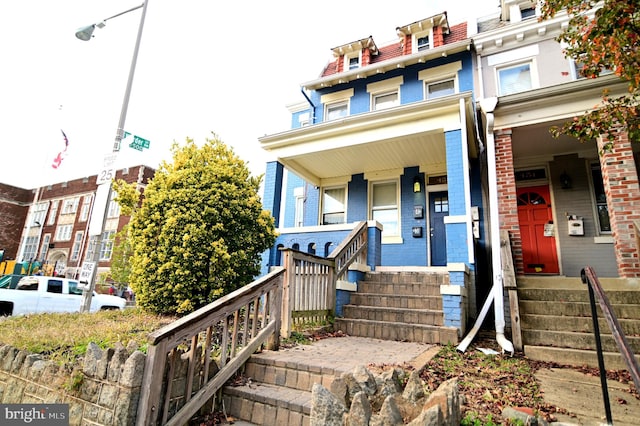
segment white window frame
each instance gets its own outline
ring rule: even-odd
[[[75,261],[79,260],[84,235],[84,231],[77,231],[75,234],[74,240],[72,248],[70,260]]]
[[[537,76],[536,67],[536,62],[532,57],[531,59],[517,62],[513,63],[505,64],[495,68],[495,73],[496,87],[498,96],[504,96],[512,94],[520,93],[538,88],[539,85]],[[530,86],[528,89],[513,91],[508,92],[510,93],[504,93],[500,76],[502,71],[512,70],[525,65],[529,66]]]
[[[422,52],[428,50],[433,49],[433,26],[427,30],[422,31],[412,34],[412,53]],[[425,37],[428,37],[429,43],[427,47],[421,49],[418,45],[418,40]]]
[[[49,246],[51,239],[51,234],[46,233],[48,234],[43,235],[42,241],[40,249],[40,258],[43,262],[46,260],[46,256],[48,252]]]
[[[370,96],[371,100],[370,109],[371,111],[380,110],[401,105],[400,104],[400,88],[404,81],[403,77],[400,76],[373,83],[367,84],[366,89]],[[394,93],[397,93],[397,99],[394,104],[385,107],[377,108],[376,101],[378,97],[387,96]]]
[[[362,58],[361,51],[351,53],[347,54],[344,55],[343,71],[347,71],[355,69],[361,68],[362,64]],[[353,59],[357,60],[357,64],[354,66],[352,66],[351,61]]]
[[[325,105],[325,121],[331,121],[346,117],[349,115],[349,101],[341,101]],[[344,113],[340,113],[337,117],[330,117],[333,111],[344,111]]]
[[[368,215],[370,220],[374,220],[374,211],[393,210],[395,209],[397,215],[396,226],[396,231],[394,232],[388,229],[384,230],[384,223],[380,222],[383,226],[382,237],[382,244],[395,243],[402,243],[401,200],[400,178],[398,174],[396,177],[376,180],[366,179],[369,180],[368,203]],[[389,184],[390,182],[395,184],[396,193],[395,206],[390,205],[384,206],[374,206],[374,192],[377,185]]]
[[[371,110],[373,111],[382,110],[395,107],[400,105],[399,92],[396,90],[387,92],[372,95],[372,103]],[[387,97],[395,95],[395,100],[391,101],[386,101],[380,102],[383,98]]]
[[[112,257],[114,242],[114,236],[116,232],[113,230],[105,230],[102,235],[102,238],[100,246],[99,261],[109,261]]]
[[[38,235],[33,235],[31,236],[26,236],[24,240],[22,260],[36,260],[37,253]]]
[[[50,209],[48,218],[47,225],[53,225],[56,221],[57,217],[58,207],[59,200],[52,200],[51,203],[51,209]]]
[[[107,217],[110,218],[116,218],[120,216],[120,207],[116,200],[114,199],[118,196],[116,191],[111,191],[111,196],[109,202],[108,212]]]
[[[30,226],[45,226],[45,220],[49,202],[40,202],[35,205],[33,209],[31,224]]]
[[[435,99],[451,95],[451,94],[455,94],[459,92],[457,85],[457,79],[454,76],[440,80],[425,82],[425,99]],[[437,96],[430,96],[430,90],[429,92],[430,87],[439,84],[445,83],[447,82],[451,82],[454,93]]]
[[[88,219],[91,209],[91,204],[93,199],[93,195],[91,193],[90,195],[86,195],[83,197],[83,201],[80,213],[79,221],[82,222],[86,222]]]
[[[304,203],[305,199],[304,194],[304,187],[298,187],[294,189],[294,227],[304,227]]]
[[[594,221],[596,225],[596,231],[598,235],[608,236],[612,236],[612,230],[603,230],[598,209],[599,206],[604,206],[607,211],[607,215],[609,219],[609,225],[611,228],[610,220],[611,216],[608,210],[608,206],[606,196],[604,201],[598,201],[596,192],[596,188],[593,176],[593,173],[596,168],[600,171],[600,174],[602,174],[601,168],[599,162],[595,161],[588,163],[588,172],[590,184],[590,192],[592,199],[593,212],[594,216]]]
[[[428,87],[431,84],[437,84],[446,81],[453,80],[454,88],[454,93],[459,93],[459,88],[458,73],[462,68],[462,61],[456,61],[443,65],[422,70],[418,74],[418,79],[423,81],[423,99],[437,99],[435,98],[429,98]]]
[[[74,197],[72,198],[68,198],[63,200],[63,204],[61,212],[61,214],[75,214],[77,211],[78,206],[79,202],[79,197]]]
[[[347,211],[348,189],[348,185],[344,184],[345,185],[336,185],[323,187],[321,191],[320,221],[320,225],[326,225],[343,224],[347,222]],[[344,191],[344,198],[342,202],[342,211],[340,210],[326,211],[325,195],[326,191],[336,190],[340,189]],[[324,219],[325,214],[332,214],[336,215],[341,213],[343,216],[342,221],[338,222],[326,223]]]
[[[55,237],[55,241],[70,241],[73,230],[73,224],[62,224],[57,226],[56,231]]]
[[[348,116],[350,111],[350,100],[354,95],[354,88],[344,90],[327,94],[321,96],[321,102],[324,106],[324,113],[323,122],[332,121],[328,119],[329,111],[332,108],[346,105],[346,111],[345,116]]]

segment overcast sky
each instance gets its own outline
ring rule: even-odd
[[[124,143],[118,157],[118,167],[142,164],[156,167],[161,160],[171,160],[170,145],[190,137],[200,144],[215,131],[245,161],[254,174],[263,173],[267,156],[259,147],[258,137],[290,129],[290,115],[285,105],[303,101],[299,84],[316,78],[331,58],[330,48],[371,35],[379,46],[396,39],[395,28],[447,10],[451,25],[464,21],[470,16],[488,16],[497,10],[498,0],[405,1],[401,2],[326,0],[322,2],[278,1],[149,0],[148,8],[126,122],[125,130],[150,141],[150,148],[140,152]],[[87,42],[75,39],[75,30],[141,4],[140,0],[33,0],[4,2],[0,6],[0,119],[3,125],[0,182],[27,188],[98,174],[103,167],[103,159],[112,149],[142,9],[107,21],[106,27],[95,30],[93,39]],[[67,155],[58,170],[51,168],[52,160],[64,146],[61,128],[70,140]]]

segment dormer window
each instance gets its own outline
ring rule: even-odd
[[[521,16],[522,20],[523,20],[536,17],[536,10],[533,6],[533,8],[525,8],[521,9]]]
[[[354,57],[351,57],[347,59],[349,60],[348,64],[348,69],[350,70],[355,69],[360,67],[360,61],[358,56]]]
[[[426,50],[430,48],[430,40],[428,35],[424,35],[426,36],[418,37],[417,40],[417,50],[420,51]]]

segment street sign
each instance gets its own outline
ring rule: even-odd
[[[82,283],[86,283],[87,284],[91,283],[92,278],[95,271],[95,262],[86,262],[86,261],[82,263],[81,270],[79,277],[79,281]]]
[[[116,170],[115,168],[105,168],[100,171],[97,176],[97,185],[100,185],[104,183],[109,183],[115,178]]]
[[[150,141],[135,135],[133,140],[129,145],[129,147],[142,151],[145,148],[149,148],[150,146]]]

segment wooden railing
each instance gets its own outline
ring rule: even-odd
[[[158,330],[149,336],[149,344],[138,409],[137,426],[160,425],[185,425],[204,405],[213,400],[217,392],[237,371],[256,350],[264,345],[269,349],[278,350],[280,335],[288,337],[293,328],[327,321],[332,317],[335,307],[336,280],[345,278],[349,266],[355,262],[367,264],[367,222],[357,224],[347,238],[326,258],[287,249],[283,250],[284,257],[283,268],[277,270]]]
[[[187,423],[237,371],[256,350],[264,344],[271,349],[278,349],[281,322],[282,294],[284,270],[279,270],[233,292],[163,328],[151,334],[149,344],[138,410],[137,425],[182,425]]]

